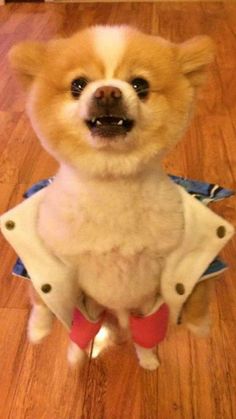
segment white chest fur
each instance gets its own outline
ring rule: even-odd
[[[147,294],[154,292],[157,287],[162,264],[166,255],[177,246],[183,233],[183,219],[181,198],[177,189],[160,168],[148,172],[132,179],[107,180],[81,179],[68,168],[62,167],[53,183],[48,189],[40,209],[38,226],[40,234],[46,244],[57,256],[70,263],[78,265],[78,274],[80,286],[102,304],[115,308],[122,300],[125,306],[133,305]]]

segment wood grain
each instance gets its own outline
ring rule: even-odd
[[[161,365],[158,371],[151,373],[139,369],[133,349],[129,344],[108,349],[99,359],[89,361],[82,371],[70,370],[66,361],[67,336],[65,331],[59,323],[55,322],[52,335],[39,346],[31,346],[26,340],[26,326],[29,309],[26,281],[11,277],[11,270],[15,257],[14,252],[0,236],[0,290],[0,418],[5,419],[157,419],[236,419],[236,285],[235,281],[236,263],[236,243],[235,238],[221,254],[230,265],[230,270],[221,278],[217,280],[211,306],[214,322],[210,337],[203,339],[193,337],[181,326],[170,329],[168,336],[158,349]],[[96,23],[129,23],[154,34],[159,34],[178,42],[202,33],[210,35],[215,41],[217,48],[217,58],[209,74],[208,84],[199,95],[197,111],[187,134],[164,163],[169,172],[236,188],[236,88],[235,79],[236,57],[236,4],[218,2],[164,3],[57,4],[10,4],[0,8],[0,64],[1,68],[0,89],[0,209],[1,213],[20,202],[25,189],[36,181],[54,174],[57,165],[41,148],[24,112],[24,98],[8,67],[7,52],[13,43],[26,39],[46,40],[53,36],[68,35],[79,28]],[[214,210],[236,225],[235,197],[214,206]]]

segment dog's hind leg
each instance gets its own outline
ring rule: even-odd
[[[47,336],[51,332],[54,315],[53,314],[43,301],[31,284],[30,289],[30,296],[32,304],[33,305],[28,323],[28,337],[31,343],[40,343],[43,338]]]

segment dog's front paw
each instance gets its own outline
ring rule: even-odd
[[[145,369],[152,371],[156,370],[159,366],[160,364],[156,354],[154,353],[152,349],[148,349],[140,347],[141,346],[136,345],[136,351],[139,361],[140,366]]]
[[[152,371],[156,370],[159,366],[160,364],[158,359],[156,355],[154,354],[149,354],[149,356],[139,359],[139,363],[142,368]]]
[[[79,365],[79,366],[83,365],[84,362],[87,356],[85,351],[80,348],[79,347],[77,344],[71,341],[69,347],[68,346],[67,359],[71,366],[74,366]]]
[[[43,338],[49,335],[51,331],[52,327],[53,315],[51,311],[46,307],[41,305],[36,305],[34,306],[33,306],[28,324],[28,338],[31,343],[37,344],[41,342]]]
[[[31,343],[35,344],[39,344],[44,338],[50,334],[51,329],[49,328],[41,328],[33,327],[29,325],[28,330],[28,338]]]

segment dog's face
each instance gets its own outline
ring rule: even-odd
[[[34,128],[45,148],[58,160],[95,175],[118,174],[129,174],[140,170],[159,156],[162,150],[168,149],[177,142],[186,127],[193,106],[196,88],[203,82],[206,65],[213,60],[213,46],[208,37],[199,37],[180,45],[173,44],[161,38],[147,35],[126,26],[116,27],[102,27],[98,26],[84,30],[67,39],[53,40],[45,44],[27,42],[13,47],[10,54],[12,65],[20,75],[28,92],[28,112]]]

